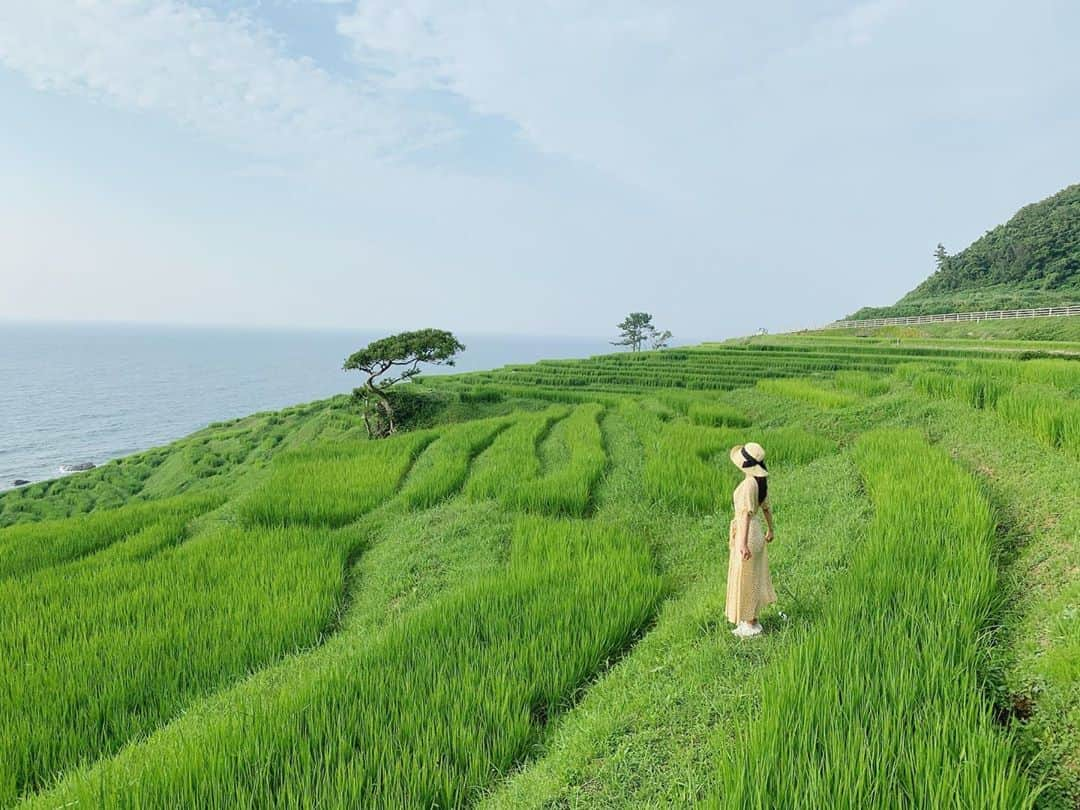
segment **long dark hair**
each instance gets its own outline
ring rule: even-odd
[[[768,495],[768,481],[767,477],[761,476],[754,476],[754,479],[757,485],[758,501],[759,506],[765,501]]]
[[[750,455],[745,448],[745,445],[739,448],[743,461],[741,467],[745,470],[758,466],[767,471],[767,467],[764,460],[759,460]],[[763,476],[753,476],[757,485],[758,501],[759,506],[766,500],[768,493],[768,484],[767,477]]]

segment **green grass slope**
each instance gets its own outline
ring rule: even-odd
[[[813,333],[529,365],[429,379],[413,391],[433,407],[398,437],[371,443],[345,397],[213,426],[184,440],[68,478],[0,494],[0,807],[561,807],[754,806],[859,808],[890,805],[1071,808],[1080,802],[1080,511],[1080,361],[1070,343],[996,336]],[[769,553],[780,602],[763,614],[764,636],[736,640],[723,617],[732,490],[740,475],[726,457],[731,445],[753,439],[767,447],[778,536]]]
[[[912,343],[922,342],[928,345],[934,342],[960,341],[967,343],[972,340],[986,341],[986,348],[1002,347],[1061,352],[1080,352],[1080,316],[1020,318],[1004,320],[990,320],[879,327],[863,327],[851,329],[826,329],[800,333],[801,337],[877,338]]]
[[[1080,183],[1068,187],[1048,198],[1020,209],[1007,223],[995,227],[963,250],[946,258],[936,272],[892,306],[862,308],[848,317],[855,319],[1058,306],[1080,302]]]
[[[109,462],[89,472],[36,483],[18,489],[0,492],[0,527],[50,518],[70,517],[138,502],[147,502],[178,495],[211,492],[219,494],[238,492],[259,476],[278,452],[305,445],[320,438],[336,439],[365,436],[362,419],[350,410],[347,396],[290,408],[274,413],[262,413],[214,425],[164,447],[156,448]]]

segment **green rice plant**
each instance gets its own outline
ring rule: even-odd
[[[759,379],[756,386],[761,390],[771,394],[804,401],[817,407],[827,409],[839,408],[855,404],[860,398],[851,393],[824,388],[807,380],[793,379]]]
[[[497,435],[511,423],[505,419],[495,419],[470,422],[446,428],[438,438],[423,451],[410,471],[402,487],[401,497],[409,507],[418,509],[427,508],[455,494],[461,487],[466,479],[470,465],[475,457],[490,445]]]
[[[915,378],[928,371],[933,370],[933,366],[924,362],[906,362],[898,364],[894,367],[893,372],[894,376],[909,383],[914,384]]]
[[[1080,444],[1077,439],[1080,434],[1080,404],[1073,398],[1050,386],[1034,384],[1018,384],[999,397],[996,404],[996,411],[1005,420],[1022,428],[1046,445],[1060,448],[1073,455],[1080,455]]]
[[[632,401],[626,398],[619,406],[624,412],[628,412],[640,409],[657,418],[664,422],[670,421],[677,416],[676,412],[660,399],[651,397],[638,398]]]
[[[1068,360],[1046,359],[1036,359],[1017,363],[1004,363],[999,365],[1009,367],[1017,367],[1023,379],[1032,382],[1050,385],[1074,395],[1080,394],[1080,363],[1073,359]]]
[[[612,404],[618,401],[618,396],[591,391],[573,391],[556,388],[538,388],[534,386],[527,387],[506,385],[497,386],[508,396],[516,396],[529,399],[536,399],[549,402],[575,404],[586,402],[598,402],[606,404]]]
[[[473,403],[494,403],[503,401],[506,398],[504,392],[495,386],[473,386],[469,388],[460,390],[458,394],[462,402]]]
[[[1017,366],[1016,362],[992,361],[968,361],[962,364],[951,372],[955,380],[955,395],[973,407],[980,409],[990,409],[995,406],[998,398],[1002,393],[1009,389],[1016,378],[1011,374],[1002,374],[1000,370]]]
[[[517,478],[500,492],[500,499],[511,507],[553,515],[583,516],[588,510],[594,489],[607,467],[607,456],[599,423],[604,407],[599,404],[583,404],[576,407],[566,419],[554,428],[549,440],[562,428],[560,438],[563,451],[556,463],[549,463],[536,479]]]
[[[887,392],[890,386],[888,380],[870,374],[864,371],[847,370],[836,372],[833,379],[837,388],[866,397],[878,396]]]
[[[399,434],[384,440],[345,441],[338,444],[319,444],[283,455],[275,460],[268,479],[241,502],[239,512],[246,524],[269,526],[301,524],[335,527],[350,523],[385,502],[395,493],[416,457],[438,434],[431,430]]]
[[[343,592],[346,559],[360,547],[361,537],[355,529],[330,532],[309,527],[256,529],[218,528],[188,538],[182,520],[169,525],[152,524],[96,555],[0,583],[0,610],[15,620],[0,622],[0,805],[7,806],[21,793],[42,788],[61,771],[114,752],[172,718],[194,700],[288,652],[317,642],[337,611]]]
[[[699,425],[718,427],[748,427],[751,421],[742,413],[733,407],[719,402],[696,402],[689,406],[687,415],[691,423]]]
[[[701,515],[716,512],[730,501],[732,489],[742,480],[742,473],[731,463],[728,453],[733,446],[755,440],[765,446],[769,465],[805,463],[837,449],[833,442],[797,427],[757,430],[741,428],[708,428],[680,422],[665,423],[642,411],[634,420],[637,431],[643,437],[646,458],[642,485],[654,500],[678,512]]]
[[[657,399],[662,402],[678,414],[684,415],[688,415],[691,405],[699,402],[699,395],[687,393],[671,391],[657,394]]]
[[[1058,440],[1058,446],[1075,458],[1080,458],[1080,402],[1072,400],[1062,404],[1059,417]]]
[[[647,419],[643,416],[637,419],[639,432],[645,444],[646,460],[643,475],[644,488],[656,502],[676,511],[701,515],[716,512],[730,497],[731,490],[742,477],[725,456],[731,447],[740,442],[744,434],[735,428],[710,428],[679,422],[663,423],[653,417]]]
[[[515,477],[533,481],[540,475],[541,469],[537,448],[554,424],[569,414],[569,408],[562,406],[553,406],[541,412],[519,416],[510,427],[501,433],[494,441],[477,459],[465,486],[465,493],[475,499],[496,498]]]
[[[948,375],[936,372],[922,372],[913,378],[914,388],[924,394],[938,398],[956,398],[976,408],[993,409],[1005,420],[1021,428],[1048,446],[1060,448],[1073,455],[1080,455],[1080,444],[1077,437],[1080,432],[1080,406],[1072,396],[1050,385],[1020,382],[1009,384],[1008,379],[1023,378],[1023,374],[1016,372],[1000,374],[991,367],[998,362],[965,366],[958,374]]]
[[[984,652],[979,648],[991,609],[996,580],[993,511],[975,481],[940,450],[931,448],[914,432],[880,431],[862,435],[853,450],[876,510],[867,544],[851,549],[849,569],[838,577],[825,610],[783,660],[774,662],[760,687],[764,697],[759,715],[749,722],[721,768],[716,804],[733,808],[773,806],[779,797],[787,806],[854,808],[894,806],[1008,808],[1032,807],[1036,791],[1028,784],[981,691],[978,670]]]
[[[996,377],[979,368],[965,368],[949,373],[930,371],[920,373],[912,379],[913,387],[922,394],[940,399],[958,399],[977,409],[992,408],[1008,385]]]
[[[598,421],[604,407],[596,403],[577,405],[568,415],[565,409],[553,409],[524,418],[504,432],[480,457],[465,489],[472,497],[495,498],[510,508],[556,515],[582,515],[588,510],[593,490],[608,462]],[[557,431],[562,434],[559,438],[562,452],[556,463],[543,465],[539,453],[541,443]]]
[[[458,384],[505,384],[521,388],[531,385],[562,392],[569,402],[570,395],[598,391],[663,391],[673,409],[685,414],[693,398],[680,394],[703,390],[721,390],[753,385],[757,379],[802,377],[851,370],[876,375],[888,374],[901,365],[917,363],[925,368],[946,369],[969,357],[985,357],[985,351],[949,346],[888,346],[878,342],[834,338],[827,342],[801,338],[774,343],[728,344],[655,352],[597,356],[583,360],[542,361],[532,365],[515,365],[492,371],[456,376]]]
[[[770,428],[760,432],[760,439],[755,439],[765,447],[767,454],[767,463],[777,467],[808,463],[820,457],[836,452],[837,444],[829,439],[796,426],[790,427]],[[742,442],[754,440],[750,438],[743,438]]]
[[[116,509],[62,519],[21,524],[0,530],[0,577],[25,575],[37,570],[90,554],[133,535],[149,526],[186,524],[188,520],[221,504],[224,499],[216,495],[183,496],[167,500],[139,503]]]
[[[927,396],[939,399],[948,399],[957,398],[957,380],[955,376],[935,371],[926,371],[911,377],[911,382],[915,390]]]
[[[968,360],[962,367],[966,369],[974,369],[999,379],[1016,383],[1027,382],[1049,385],[1073,395],[1080,393],[1080,363],[1072,359],[1033,359],[1019,362],[1012,360]]]
[[[481,791],[529,752],[548,717],[569,707],[574,691],[624,648],[654,613],[661,596],[661,579],[653,572],[647,540],[629,527],[601,522],[522,517],[514,529],[506,571],[471,582],[406,615],[362,642],[332,643],[315,656],[294,660],[270,677],[255,679],[221,695],[197,713],[183,718],[117,756],[71,773],[53,790],[28,803],[31,808],[70,804],[116,808],[163,808],[304,807],[339,808],[462,807],[477,800]]]
[[[998,400],[997,413],[1007,421],[1020,427],[1046,445],[1056,446],[1059,438],[1059,429],[1058,424],[1060,408],[1051,392],[1044,388],[1021,384],[1015,386]]]
[[[1006,384],[982,371],[959,376],[956,388],[960,398],[976,409],[995,408],[998,399],[1007,388]]]

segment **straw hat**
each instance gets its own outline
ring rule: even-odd
[[[758,477],[767,477],[768,473],[765,463],[765,450],[761,445],[755,442],[749,442],[743,445],[737,445],[731,449],[729,456],[733,464],[738,467],[747,475]]]

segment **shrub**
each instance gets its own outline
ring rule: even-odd
[[[390,401],[394,412],[395,421],[399,429],[406,429],[430,425],[449,404],[450,397],[441,391],[416,386],[412,384],[405,384],[389,388],[384,392]]]

